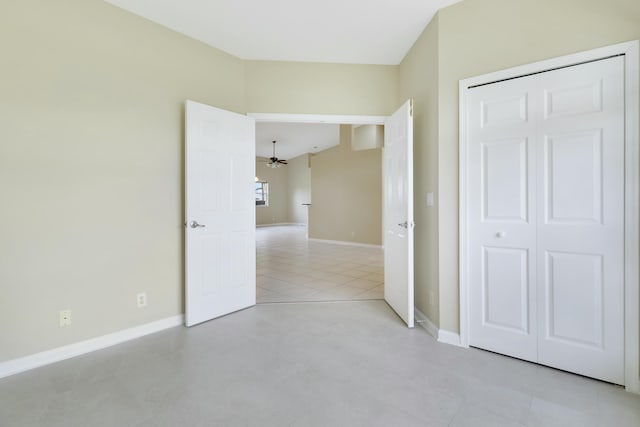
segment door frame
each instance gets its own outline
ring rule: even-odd
[[[371,125],[384,125],[389,116],[371,115],[343,115],[321,114],[274,113],[263,113],[249,112],[246,116],[254,118],[256,123],[263,122],[305,123],[315,124],[324,123],[322,124]],[[383,200],[382,213],[381,231],[382,241],[382,247],[384,250],[384,202]],[[384,181],[384,164],[382,166],[383,183]],[[307,239],[308,237],[308,217],[307,215]]]
[[[640,151],[639,131],[640,127],[639,84],[640,41],[635,40],[511,68],[459,81],[459,263],[460,290],[459,288],[460,342],[463,347],[469,347],[469,258],[467,215],[467,138],[466,131],[467,91],[470,87],[495,83],[505,80],[566,67],[619,55],[625,55],[625,211],[625,245],[624,250],[625,306],[625,386],[628,392],[640,393],[640,287],[639,276],[640,210],[638,206],[640,201],[639,155]]]
[[[383,125],[387,116],[355,115],[341,115],[319,114],[300,114],[278,113],[247,113],[247,116],[255,119],[256,123],[261,122],[273,122],[296,123],[313,123],[336,124],[366,124]]]

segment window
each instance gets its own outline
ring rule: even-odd
[[[269,186],[268,182],[257,181],[255,184],[255,194],[256,206],[269,206],[268,199],[268,186]]]

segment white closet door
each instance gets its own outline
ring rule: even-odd
[[[538,277],[539,283],[538,310],[540,334],[539,345],[539,363],[616,383],[624,383],[624,74],[624,57],[617,57],[541,74],[539,92],[543,100],[538,146],[538,250]]]
[[[531,116],[531,78],[522,78],[471,89],[468,100],[468,181],[469,201],[468,205],[470,262],[469,266],[470,288],[470,343],[474,346],[532,361],[537,361],[537,347],[535,243],[536,237],[535,180],[530,179],[531,171],[535,170],[535,121]]]
[[[624,382],[624,58],[615,57],[470,89],[467,106],[468,124],[468,205],[470,301],[469,338],[471,345],[616,383]]]

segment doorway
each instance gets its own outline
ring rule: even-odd
[[[257,207],[257,303],[362,300],[383,298],[383,268],[384,254],[382,248],[382,156],[383,126],[334,123],[331,117],[324,117],[323,123],[275,122],[256,122],[256,151],[259,157],[261,150],[265,153],[256,163],[256,176],[258,181],[269,181],[274,202],[271,208]],[[269,161],[271,140],[277,140],[275,157],[286,160],[287,164],[275,165]],[[377,128],[378,141],[360,137],[368,128]],[[370,120],[358,116],[357,120]]]
[[[277,121],[335,123],[384,125],[384,138],[386,142],[383,158],[383,215],[382,228],[383,241],[387,248],[387,252],[384,256],[384,299],[410,328],[414,326],[413,239],[414,229],[413,206],[413,102],[410,98],[396,111],[390,116],[367,117],[357,116],[320,116],[273,114],[247,114],[256,120]]]
[[[255,248],[255,214],[255,205],[248,196],[253,190],[255,182],[255,118],[235,113],[187,100],[185,143],[186,148],[185,177],[185,218],[186,249],[185,253],[186,321],[188,327],[256,304]],[[385,124],[385,138],[388,142],[382,159],[385,166],[383,178],[384,234],[388,249],[384,262],[384,299],[409,327],[413,327],[413,174],[413,101],[408,99],[392,116],[375,119]],[[222,233],[241,236],[231,247],[239,249],[233,252],[216,236]],[[227,220],[202,223],[201,218],[219,218],[221,213]],[[359,116],[340,116],[339,123]],[[316,121],[326,122],[327,116],[320,116]]]

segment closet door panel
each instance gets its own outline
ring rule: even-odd
[[[535,135],[531,113],[532,107],[528,81],[517,79],[492,88],[488,86],[471,89],[467,113],[469,118],[469,169],[468,173],[469,207],[470,311],[470,345],[532,361],[537,361],[537,346],[535,242],[535,178],[531,175],[536,166],[534,141]]]
[[[624,383],[624,102],[623,57],[617,57],[540,74],[538,91],[544,100],[544,109],[538,132],[538,210],[537,240],[538,274],[539,363],[616,383]]]

